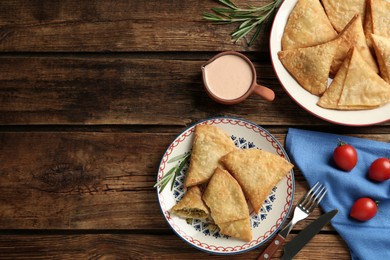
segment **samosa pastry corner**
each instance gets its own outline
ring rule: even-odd
[[[203,219],[207,219],[209,216],[209,211],[207,207],[204,203],[202,199],[202,194],[200,189],[197,185],[189,188],[180,201],[172,208],[171,213],[180,217],[184,218]]]
[[[233,141],[229,135],[221,129],[215,126],[209,125],[197,125],[195,128],[194,138],[189,169],[185,181],[185,186],[188,187],[208,182],[217,167],[218,167],[220,158],[227,153],[236,149],[236,147]]]
[[[322,0],[323,5],[325,9],[327,15],[331,23],[335,29],[339,32],[343,30],[343,29],[348,23],[354,15],[359,14],[362,23],[365,16],[366,6],[366,0]]]
[[[298,0],[298,1],[288,18],[287,23],[282,36],[282,50],[288,50],[292,49],[312,46],[327,42],[334,39],[337,35],[337,33],[333,28],[319,0]]]
[[[330,72],[331,65],[333,61],[339,44],[337,40],[334,40],[329,42],[315,46],[282,51],[278,52],[279,59],[288,72],[293,76],[302,87],[314,95],[321,96],[327,88],[328,79]]]
[[[338,102],[340,98],[342,91],[346,75],[347,75],[348,67],[349,67],[350,59],[352,55],[352,50],[350,50],[347,56],[341,66],[338,70],[337,73],[332,82],[328,88],[323,95],[322,95],[317,103],[318,106],[328,109],[340,109],[338,105]]]
[[[389,2],[385,0],[368,0],[370,5],[371,16],[372,28],[372,32],[375,34],[380,35],[386,37],[390,37],[390,2]]]
[[[229,172],[218,167],[209,182],[205,191],[203,195],[203,199],[210,210],[212,219],[214,220],[216,224],[229,222],[249,217],[249,210],[242,190],[238,182],[233,178]]]
[[[382,106],[390,102],[390,85],[379,76],[376,72],[371,69],[360,54],[358,50],[354,48],[352,55],[344,82],[342,91],[338,103],[338,107],[345,109],[351,110],[370,109]]]
[[[250,241],[252,237],[252,233],[250,223],[249,209],[243,192],[238,182],[233,178],[229,172],[218,167],[209,182],[203,195],[203,199],[208,207],[209,207],[211,216],[215,223],[219,228],[221,234],[228,235],[246,241]]]
[[[375,72],[379,72],[377,65],[373,56],[367,44],[361,20],[360,15],[357,14],[351,19],[344,29],[339,35],[336,40],[338,44],[337,50],[331,67],[331,75],[335,75],[347,55],[349,50],[353,47],[359,50],[364,59],[367,63]]]
[[[263,150],[255,149],[242,149],[231,152],[223,157],[221,161],[223,164],[238,182],[242,188],[246,196],[250,201],[255,212],[259,213],[262,206],[265,200],[274,187],[288,174],[293,167],[291,163],[278,155]]]
[[[373,44],[374,48],[377,58],[379,66],[380,72],[380,74],[384,80],[390,83],[390,37],[385,37],[373,34],[371,34]]]

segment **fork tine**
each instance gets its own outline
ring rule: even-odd
[[[298,205],[301,204],[307,203],[306,202],[306,201],[313,192],[313,190],[319,185],[318,181],[305,195],[306,196],[304,196],[298,201]]]
[[[321,184],[317,186],[310,195],[311,196],[308,196],[307,200],[303,203],[300,205],[306,210],[308,210],[312,205],[319,191],[321,191],[322,186]]]
[[[309,213],[311,213],[323,198],[327,191],[326,187],[321,184],[317,182],[309,191],[304,197],[298,204],[301,208]]]
[[[323,198],[327,192],[327,190],[325,186],[323,186],[323,187],[314,198],[312,205],[308,208],[308,211],[311,212],[313,211],[315,207],[317,207],[320,202]]]

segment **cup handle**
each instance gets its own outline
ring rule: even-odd
[[[275,94],[273,90],[269,89],[269,88],[262,85],[256,84],[254,89],[254,93],[260,96],[266,100],[269,101],[273,101],[275,98]]]

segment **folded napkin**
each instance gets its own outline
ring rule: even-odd
[[[367,176],[369,167],[374,160],[380,157],[390,158],[390,143],[381,142],[364,139],[325,133],[295,129],[289,129],[286,139],[287,152],[295,165],[301,170],[311,187],[318,181],[324,184],[329,191],[320,204],[325,213],[337,208],[340,212],[332,219],[331,224],[345,241],[349,247],[352,259],[366,260],[370,259],[381,260],[390,259],[390,180],[379,183],[370,181]],[[333,162],[332,156],[339,139],[354,146],[358,154],[358,162],[354,169],[348,172],[337,169]],[[354,201],[362,197],[370,197],[375,201],[379,201],[379,211],[375,217],[365,222],[360,222],[349,217],[349,213]]]

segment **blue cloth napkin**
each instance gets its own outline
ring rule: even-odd
[[[329,191],[320,204],[325,213],[337,208],[340,212],[332,219],[331,224],[345,241],[349,247],[352,259],[367,260],[371,259],[380,260],[390,259],[390,180],[379,183],[370,181],[367,176],[369,167],[374,160],[380,157],[390,158],[390,143],[381,142],[359,138],[297,129],[289,129],[286,139],[287,152],[295,165],[300,169],[311,187],[318,181],[324,184]],[[352,171],[346,172],[337,169],[333,162],[332,156],[339,139],[354,146],[358,154],[358,163]],[[362,197],[370,197],[375,201],[379,201],[379,211],[375,217],[365,222],[360,222],[349,217],[349,213],[354,201]]]

